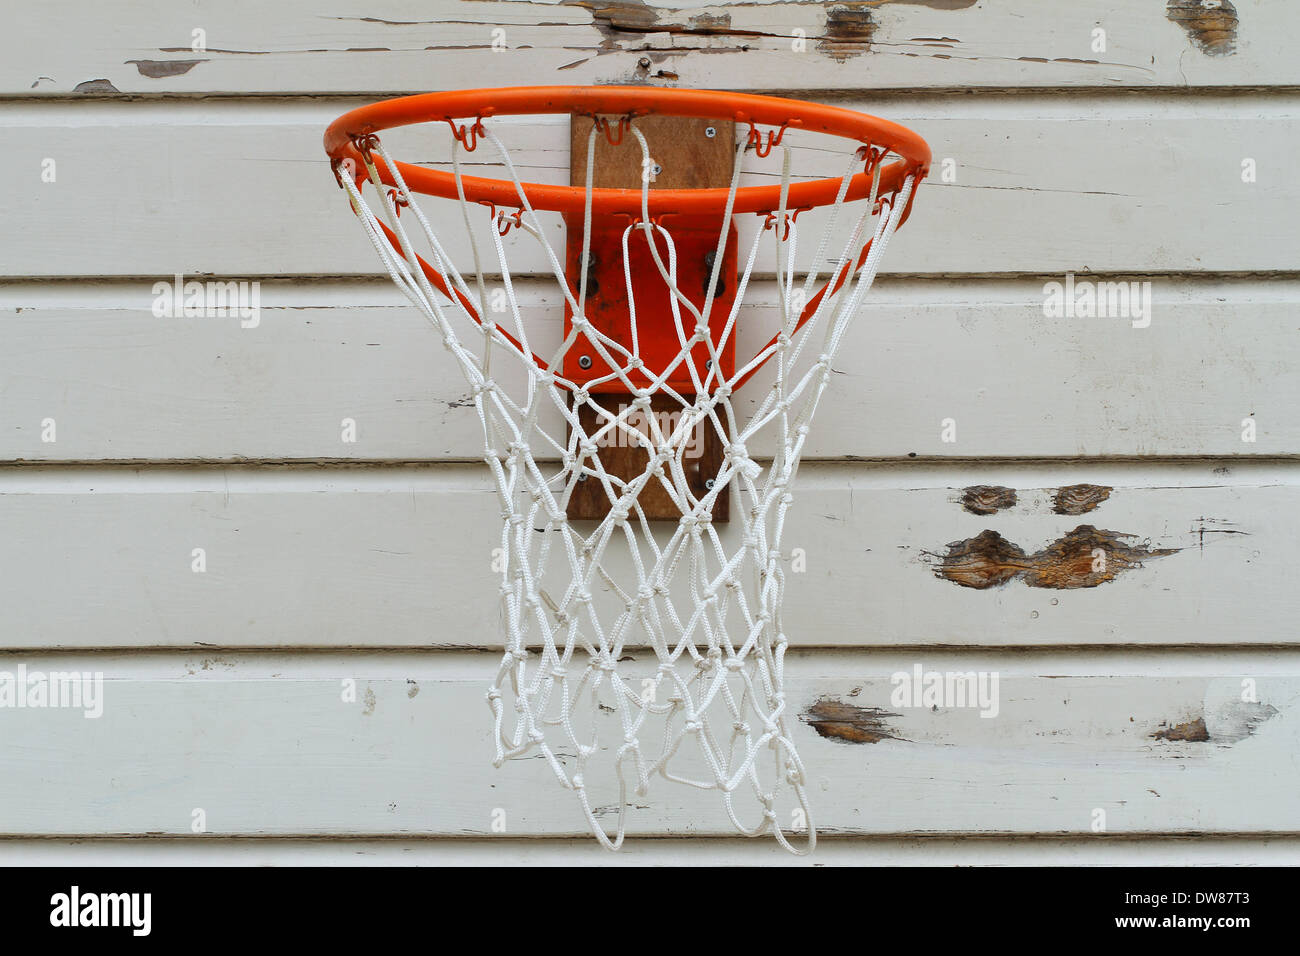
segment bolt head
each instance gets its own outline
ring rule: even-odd
[[[593,363],[591,357],[586,355],[584,355],[579,357],[578,363],[580,367],[585,370],[591,368]]]

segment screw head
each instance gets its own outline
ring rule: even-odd
[[[579,367],[585,370],[591,368],[593,363],[591,357],[586,355],[581,355],[578,361]]]
[[[663,171],[663,167],[656,163],[653,167],[653,172],[655,176],[660,175]]]
[[[652,65],[652,60],[648,57],[641,57],[638,61],[638,66],[642,69],[649,69]]]
[[[705,367],[708,368],[712,368],[713,364],[713,363],[712,359],[707,359],[705,363]]]
[[[706,490],[712,490],[716,483],[716,479],[710,478],[704,482]]]
[[[716,138],[717,133],[716,127],[710,126],[705,128],[704,133],[707,138]]]

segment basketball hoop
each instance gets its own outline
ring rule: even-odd
[[[505,652],[489,693],[498,766],[508,758],[541,754],[564,787],[575,790],[591,830],[614,850],[625,836],[629,776],[644,794],[653,775],[720,793],[728,818],[746,836],[770,832],[794,853],[811,851],[816,839],[784,690],[783,531],[797,467],[835,356],[895,230],[905,221],[930,158],[925,142],[902,126],[842,108],[747,94],[631,87],[539,87],[426,94],[379,103],[345,114],[328,127],[324,146],[369,240],[395,283],[433,325],[466,377],[484,434],[484,453],[502,506],[501,591]],[[566,113],[587,137],[581,186],[521,182],[493,118]],[[652,179],[676,154],[672,135],[650,151],[645,131],[658,116],[709,122],[704,135],[739,132],[720,146],[733,164],[728,187],[652,188]],[[504,237],[515,230],[533,236],[565,303],[564,329],[548,344],[516,295]],[[412,124],[445,125],[451,142],[451,171],[395,161],[378,134]],[[792,137],[829,135],[852,143],[843,176],[793,180]],[[738,326],[752,321],[751,280],[766,274],[775,279],[774,330],[765,343],[737,356]],[[640,156],[640,188],[595,186],[597,146]],[[797,281],[800,215],[817,209],[827,217],[814,255]],[[463,175],[460,159],[488,144],[506,173],[499,179]],[[750,156],[780,158],[780,184],[740,185]],[[416,195],[454,201],[461,213],[433,228]],[[618,786],[616,807],[594,804],[595,773],[605,763]],[[495,264],[484,265],[473,219],[480,208],[490,219]],[[467,236],[470,282],[448,251],[452,225]],[[551,248],[543,213],[558,215],[568,227],[565,255]],[[771,380],[746,409],[734,396],[760,371]],[[504,320],[487,307],[489,284],[505,292]],[[825,258],[842,212],[850,214],[834,260]],[[735,800],[747,790],[757,813],[747,823]],[[754,225],[742,251],[737,220],[748,213]],[[739,521],[723,528],[733,488]],[[757,268],[763,243],[774,247],[770,267]],[[618,822],[609,832],[598,817],[616,808]],[[749,448],[760,441],[772,450],[762,463]],[[802,849],[791,844],[785,830],[807,834]],[[778,801],[790,799],[791,820],[783,825]]]

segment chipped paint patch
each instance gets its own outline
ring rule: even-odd
[[[163,78],[187,74],[197,64],[208,61],[204,59],[193,59],[191,60],[129,60],[124,62],[128,65],[135,65],[140,75],[150,78]]]
[[[74,87],[74,92],[83,93],[119,93],[120,91],[107,79],[102,78],[100,79],[89,80],[78,84]]]
[[[1210,56],[1221,56],[1235,53],[1239,19],[1234,5],[1228,0],[1169,0],[1166,11],[1167,19],[1181,26],[1198,49]]]
[[[951,543],[934,571],[936,576],[961,586],[981,590],[996,587],[1018,578],[1031,587],[1054,589],[1091,588],[1115,579],[1120,574],[1141,566],[1144,560],[1176,553],[1178,549],[1152,549],[1135,541],[1137,536],[1081,525],[1036,553],[1027,555],[1023,549],[989,529],[975,537]]]
[[[1213,708],[1207,707],[1207,715],[1177,724],[1161,723],[1159,729],[1149,735],[1152,739],[1187,742],[1210,742],[1222,744],[1234,744],[1252,735],[1258,726],[1279,713],[1277,708],[1268,704],[1235,700]]]
[[[373,689],[368,686],[363,695],[363,703],[362,716],[370,716],[374,714],[376,705],[376,696]]]
[[[1053,500],[1053,511],[1057,514],[1074,516],[1093,511],[1108,499],[1113,489],[1109,487],[1089,484],[1078,484],[1057,488]]]
[[[948,553],[943,557],[941,566],[935,569],[936,575],[964,587],[983,590],[1004,584],[1028,570],[1030,559],[1020,547],[1008,541],[991,528],[972,538],[950,543]]]
[[[1169,726],[1165,721],[1161,723],[1160,728],[1149,736],[1155,739],[1175,741],[1204,742],[1211,740],[1203,717],[1194,720]]]
[[[643,0],[561,0],[562,5],[585,9],[592,15],[592,24],[602,36],[598,52],[611,52],[623,49],[619,42],[631,36],[640,43],[647,34],[693,35],[703,37],[756,37],[773,35],[759,31],[733,29],[730,14],[696,10],[691,11],[689,16],[682,17],[686,10],[666,7],[651,7]]]
[[[1016,490],[1001,486],[978,485],[963,489],[962,508],[968,512],[978,515],[991,515],[1001,510],[1016,506],[1018,500]]]
[[[870,9],[862,3],[836,5],[827,11],[823,37],[818,44],[817,49],[839,62],[843,62],[854,56],[869,52],[877,24]]]
[[[922,6],[928,7],[932,9],[949,11],[967,9],[975,5],[978,0],[877,0],[881,3],[891,3]]]
[[[873,744],[885,739],[899,739],[888,726],[886,718],[901,716],[875,707],[862,707],[828,697],[823,697],[810,706],[799,718],[811,726],[824,738],[858,744]]]

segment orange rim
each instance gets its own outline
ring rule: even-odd
[[[638,87],[521,87],[421,94],[384,101],[346,113],[328,126],[323,142],[337,174],[349,159],[358,187],[366,177],[361,147],[368,136],[390,129],[425,122],[447,122],[467,150],[475,149],[481,121],[491,116],[549,114],[618,115],[620,136],[628,119],[653,114],[731,120],[747,126],[761,156],[778,143],[787,128],[845,137],[877,152],[867,162],[877,162],[890,152],[900,158],[880,169],[879,195],[886,197],[900,188],[908,174],[920,179],[928,173],[931,152],[923,139],[905,127],[877,117],[842,108],[789,99],[741,93]],[[647,196],[650,215],[722,213],[729,194],[728,188],[651,190]],[[533,209],[581,215],[587,202],[585,187],[525,183],[521,184]],[[412,191],[457,200],[457,180],[452,173],[399,162],[394,163]],[[468,201],[496,206],[519,207],[520,199],[512,181],[463,176],[461,180]],[[786,209],[815,208],[833,203],[843,182],[837,177],[790,184]],[[639,216],[642,210],[642,190],[593,188],[592,214]],[[780,207],[780,185],[739,187],[733,207],[734,213],[768,213]],[[872,177],[866,172],[852,176],[846,201],[869,197]],[[378,157],[372,157],[384,183],[394,185],[392,174]],[[760,126],[768,127],[765,148]]]

